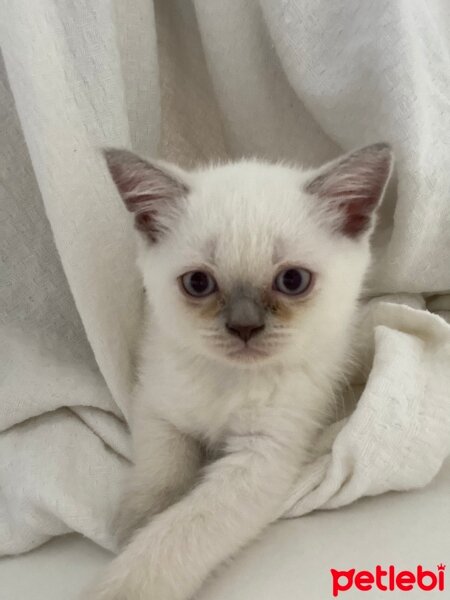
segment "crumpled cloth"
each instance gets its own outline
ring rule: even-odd
[[[183,166],[250,155],[314,166],[361,145],[382,141],[393,144],[397,168],[380,212],[380,223],[373,240],[375,261],[367,289],[371,296],[389,295],[372,301],[368,316],[366,371],[360,376],[360,388],[368,381],[356,410],[322,439],[322,455],[307,467],[285,510],[289,516],[340,505],[367,494],[424,485],[434,476],[448,450],[448,326],[426,308],[445,318],[450,308],[450,271],[449,148],[450,6],[447,0],[397,2],[346,0],[253,0],[152,0],[0,0],[0,126],[0,554],[21,553],[67,531],[79,532],[106,548],[115,548],[110,523],[118,504],[122,478],[130,460],[130,437],[125,423],[135,378],[134,354],[142,326],[142,284],[137,270],[131,225],[99,151],[101,146],[122,146],[143,154],[178,162]],[[413,307],[389,305],[398,301]]]
[[[321,454],[305,468],[287,503],[285,517],[301,516],[315,509],[332,509],[348,504],[364,496],[370,496],[393,490],[404,491],[425,486],[436,475],[445,459],[450,453],[450,325],[441,317],[401,304],[396,304],[380,299],[370,303],[366,314],[367,326],[371,328],[372,348],[365,359],[371,363],[368,379],[355,410],[348,416],[325,430],[320,441]]]

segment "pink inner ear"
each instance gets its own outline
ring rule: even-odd
[[[341,232],[349,237],[355,237],[369,229],[372,223],[372,216],[380,201],[386,184],[390,174],[392,158],[390,148],[385,144],[375,144],[352,153],[324,168],[320,174],[304,188],[309,193],[318,196],[321,201],[327,203],[330,210],[339,214],[341,218],[339,228]]]
[[[155,215],[149,211],[138,214],[136,214],[135,219],[135,227],[140,231],[146,232],[153,241],[155,241],[157,236],[157,231],[155,227]]]
[[[143,194],[136,196],[130,195],[126,201],[127,207],[129,211],[134,213],[135,217],[135,227],[140,231],[146,233],[150,240],[154,242],[157,241],[159,235],[163,233],[165,229],[158,217],[160,216],[159,211],[164,208],[164,197],[159,194]]]
[[[135,225],[137,229],[145,233],[152,241],[156,241],[158,237],[167,227],[167,215],[173,213],[173,207],[182,197],[187,195],[188,189],[186,185],[158,166],[152,164],[132,153],[125,150],[107,149],[104,153],[110,173],[121,195],[123,201],[128,210],[135,214]]]
[[[342,232],[350,237],[355,237],[361,232],[367,230],[371,223],[372,212],[376,205],[376,201],[367,202],[365,207],[361,206],[361,202],[355,201],[357,202],[348,202],[343,205],[343,210],[345,217],[342,226]]]

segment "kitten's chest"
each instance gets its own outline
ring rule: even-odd
[[[166,417],[182,431],[216,445],[229,435],[243,435],[260,430],[262,420],[269,410],[273,410],[282,392],[279,377],[273,374],[262,374],[248,373],[224,369],[213,370],[209,373],[201,369],[197,371],[193,369],[186,370],[178,369],[176,377],[172,377],[166,388],[163,402],[160,406]]]

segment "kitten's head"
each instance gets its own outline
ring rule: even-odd
[[[339,343],[350,326],[369,260],[369,238],[374,226],[374,216],[390,174],[392,161],[390,148],[384,144],[376,144],[346,155],[313,171],[255,161],[246,161],[189,172],[164,163],[151,163],[127,151],[107,150],[105,154],[111,174],[129,211],[133,213],[140,240],[139,263],[155,319],[162,330],[196,354],[243,365],[276,362],[305,352],[319,362],[323,351]]]

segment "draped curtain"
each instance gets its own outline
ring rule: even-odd
[[[253,156],[314,166],[352,148],[379,141],[391,142],[396,156],[396,172],[383,206],[374,244],[376,257],[368,286],[370,295],[402,293],[415,295],[431,309],[445,315],[450,306],[450,10],[447,0],[365,0],[279,0],[38,0],[0,0],[1,67],[0,72],[0,251],[1,285],[0,310],[0,553],[17,553],[30,549],[54,535],[76,530],[107,547],[114,546],[107,523],[115,508],[123,472],[130,457],[129,438],[125,424],[134,377],[134,353],[142,322],[142,287],[135,265],[131,227],[98,150],[103,146],[123,146],[145,155],[163,157],[188,167],[206,161]]]

